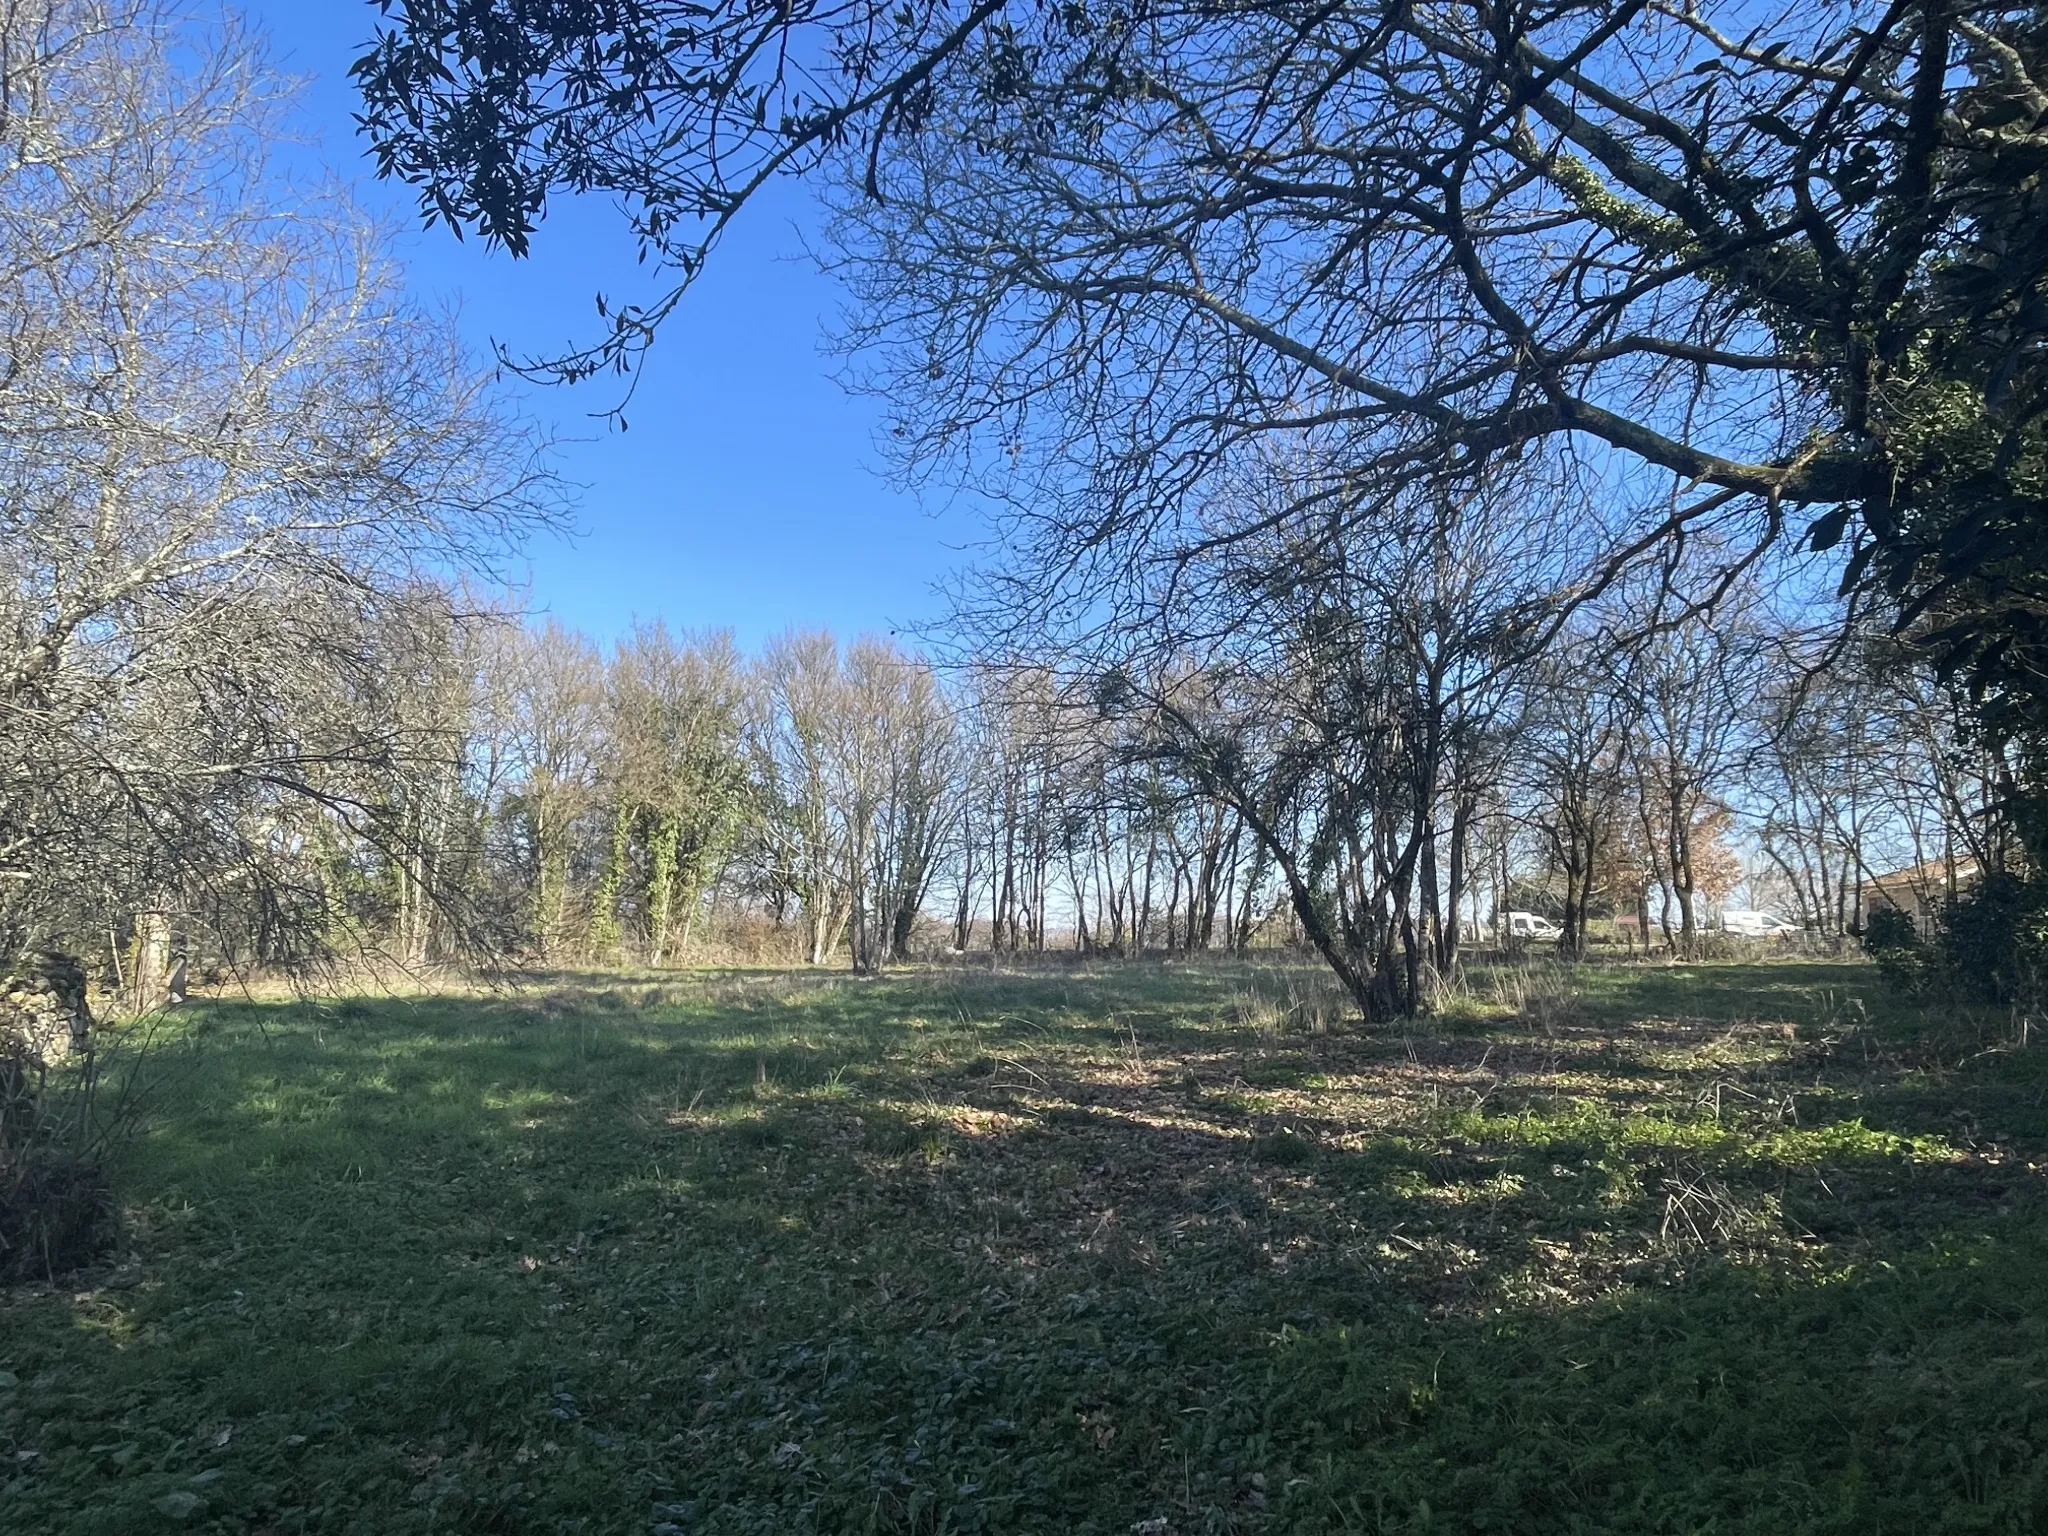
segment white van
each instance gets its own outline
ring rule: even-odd
[[[1543,916],[1527,912],[1512,911],[1507,914],[1507,937],[1551,941],[1562,937],[1562,929]]]
[[[1773,938],[1801,933],[1800,926],[1774,914],[1762,911],[1736,909],[1723,911],[1721,918],[1722,931],[1732,936],[1756,938]]]

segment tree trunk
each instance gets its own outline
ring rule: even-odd
[[[171,947],[172,930],[168,915],[160,910],[135,913],[129,975],[130,1004],[134,1013],[143,1014],[163,1007],[170,1001]]]
[[[1459,956],[1461,919],[1460,910],[1465,895],[1470,823],[1476,808],[1468,796],[1459,795],[1454,802],[1450,839],[1445,908],[1447,919],[1437,960],[1439,970],[1447,976],[1455,973]]]
[[[649,864],[647,931],[648,963],[659,968],[666,962],[677,878],[680,819],[672,810],[663,810],[657,816],[654,831],[648,842]]]
[[[955,950],[964,954],[970,946],[973,918],[972,908],[975,867],[971,828],[964,838],[963,862],[954,919]]]
[[[633,806],[622,796],[615,809],[606,863],[593,895],[589,942],[594,956],[608,958],[617,954],[623,940],[617,909],[622,895],[634,815]]]

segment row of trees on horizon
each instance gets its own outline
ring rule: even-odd
[[[444,643],[394,714],[420,744],[362,836],[328,836],[317,880],[329,929],[387,942],[411,965],[473,958],[479,949],[550,963],[668,963],[737,952],[868,970],[941,952],[1173,954],[1376,940],[1369,977],[1403,1006],[1422,972],[1454,968],[1461,941],[1512,905],[1558,916],[1566,951],[1583,952],[1595,918],[1624,916],[1673,953],[1694,949],[1703,906],[1745,891],[1829,940],[1854,932],[1873,875],[1949,856],[1996,868],[2005,851],[1982,840],[2000,766],[1964,745],[1962,703],[1882,646],[1815,672],[1810,648],[1751,599],[1622,641],[1621,614],[1580,624],[1521,661],[1455,677],[1443,636],[1416,610],[1357,615],[1379,638],[1325,647],[1326,676],[1265,675],[1254,707],[1218,666],[1176,665],[1151,699],[1126,678],[1036,660],[935,662],[894,640],[792,631],[748,657],[727,636],[639,625],[608,650],[558,623],[447,616]],[[1341,765],[1314,711],[1351,686],[1385,717],[1374,751]],[[289,961],[254,929],[226,944],[239,963]]]

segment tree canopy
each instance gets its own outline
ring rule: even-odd
[[[571,375],[626,362],[649,342],[735,211],[771,176],[832,166],[866,354],[901,416],[896,434],[915,465],[992,466],[1021,507],[1021,568],[1071,597],[1084,576],[1271,528],[1241,487],[1283,462],[1299,509],[1405,520],[1482,479],[1571,487],[1610,520],[1597,569],[1709,531],[1737,560],[1790,534],[1844,552],[1842,580],[1974,685],[1994,731],[2048,740],[2048,554],[2041,511],[2048,452],[2040,170],[2048,163],[2048,24],[2036,7],[1951,0],[1754,7],[1667,0],[1470,3],[977,4],[676,4],[655,0],[383,0],[388,24],[356,68],[381,169],[418,184],[427,214],[524,250],[554,190],[611,191],[674,286],[646,304],[611,309],[602,337],[553,368]]]

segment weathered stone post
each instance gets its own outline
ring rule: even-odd
[[[77,958],[53,951],[25,958],[5,980],[0,982],[0,1053],[21,1053],[40,1065],[51,1065],[90,1048],[91,1019],[86,998],[86,972]]]

